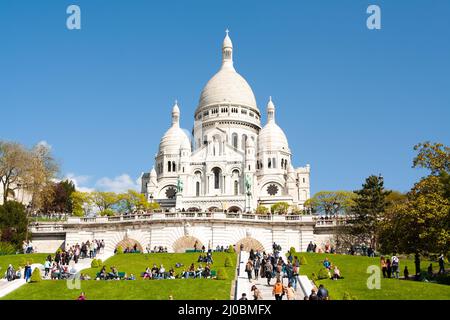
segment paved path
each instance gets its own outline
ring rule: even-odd
[[[0,279],[0,299],[23,285],[27,283],[23,278],[8,282],[6,279]],[[73,268],[77,273],[83,270],[91,267],[91,263],[93,259],[86,258],[84,259],[79,259],[78,263],[74,264]],[[95,258],[105,261],[113,255],[115,255],[111,252],[105,252],[100,254]],[[32,272],[38,266],[41,270],[43,267],[42,265],[34,264],[32,267]],[[70,265],[69,263],[69,270],[72,269],[73,262],[72,260]],[[43,277],[43,270],[40,271]]]
[[[235,300],[239,299],[242,295],[242,293],[246,293],[248,299],[253,301],[253,295],[251,291],[251,287],[255,284],[260,291],[264,300],[273,300],[276,298],[272,295],[273,285],[276,283],[274,278],[271,279],[270,286],[267,285],[267,278],[261,278],[261,276],[258,280],[252,279],[251,283],[248,279],[248,275],[245,271],[245,266],[247,262],[249,257],[249,252],[241,252],[241,256],[239,268],[239,272],[237,280],[236,295]],[[304,300],[304,294],[302,290],[300,285],[298,285],[297,288],[295,300]],[[288,284],[288,279],[283,277],[283,283],[286,287]],[[284,295],[283,300],[287,299],[286,295]],[[306,281],[309,281],[305,275]]]

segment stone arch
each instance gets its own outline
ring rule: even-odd
[[[130,238],[124,238],[124,239],[120,241],[116,244],[115,249],[116,249],[120,246],[124,252],[126,248],[131,249],[133,249],[135,245],[137,246],[137,250],[141,252],[141,253],[144,252],[143,249],[142,245],[137,240]]]
[[[195,245],[197,242],[197,250],[199,250],[202,248],[203,244],[198,238],[191,236],[183,236],[175,241],[172,246],[174,252],[177,253],[183,253],[187,250],[193,250],[195,249]]]
[[[230,206],[227,210],[229,212],[234,212],[238,213],[242,212],[242,210],[239,206],[233,205],[234,206]]]
[[[236,243],[236,249],[238,252],[242,249],[240,249],[241,245],[243,245],[243,251],[248,251],[248,252],[252,249],[256,251],[265,251],[264,247],[261,243],[261,242],[251,237],[247,236],[248,237],[243,238]]]

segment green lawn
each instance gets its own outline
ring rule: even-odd
[[[98,281],[92,280],[80,282],[81,289],[69,289],[65,280],[44,280],[39,283],[26,284],[2,299],[17,300],[31,299],[42,300],[73,300],[79,295],[80,291],[85,291],[88,300],[127,300],[160,299],[167,300],[170,294],[175,299],[197,300],[202,299],[212,300],[214,299],[229,300],[232,282],[235,274],[237,254],[223,253],[213,253],[214,262],[212,266],[212,271],[223,267],[228,275],[228,280],[197,279],[153,280],[141,280],[140,275],[148,265],[152,267],[154,262],[158,265],[163,264],[167,271],[179,261],[187,268],[193,261],[198,266],[197,260],[199,253],[172,254],[158,253],[154,254],[125,254],[115,255],[103,263],[108,267],[115,265],[119,271],[135,274],[138,280],[132,281]],[[88,269],[84,272],[94,277],[100,268]],[[225,260],[227,256],[231,258],[232,267],[224,267]],[[183,268],[177,268],[175,272],[181,272]]]
[[[9,265],[10,264],[12,264],[15,269],[17,270],[19,266],[24,266],[27,261],[31,263],[39,263],[43,264],[48,254],[42,253],[38,253],[36,254],[27,254],[5,255],[1,255],[0,258],[0,274],[2,277],[4,273]]]
[[[297,257],[304,256],[308,264],[300,266],[300,273],[306,275],[310,278],[313,272],[317,275],[322,266],[323,261],[327,256],[333,265],[337,265],[344,279],[334,281],[328,279],[315,281],[317,285],[322,284],[328,289],[331,299],[335,300],[339,300],[343,298],[345,291],[361,300],[411,300],[415,299],[422,300],[437,300],[439,299],[450,300],[450,286],[431,283],[390,279],[383,279],[381,275],[381,285],[379,290],[375,289],[371,290],[367,288],[367,281],[370,274],[366,273],[368,266],[372,265],[379,266],[379,257],[373,258],[358,256],[342,255],[307,253],[296,253]],[[403,269],[407,264],[410,274],[414,274],[415,269],[413,260],[400,259],[400,276],[403,276]],[[426,270],[430,262],[422,260],[421,269]]]

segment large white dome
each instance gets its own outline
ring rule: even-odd
[[[234,104],[250,106],[257,109],[256,100],[253,91],[245,79],[235,71],[233,64],[233,46],[227,30],[227,33],[222,46],[222,64],[221,68],[207,83],[201,93],[199,103],[199,108],[210,105],[223,103],[226,102]]]
[[[202,91],[200,96],[199,107],[226,102],[230,102],[234,104],[240,104],[257,108],[254,94],[251,88],[245,79],[232,68],[223,68],[213,76],[208,82]]]

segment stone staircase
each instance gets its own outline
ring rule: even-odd
[[[264,300],[274,300],[275,298],[272,294],[273,286],[275,283],[275,279],[272,278],[270,287],[269,285],[268,287],[266,278],[261,278],[261,277],[257,280],[254,279],[250,282],[248,279],[247,273],[245,271],[245,266],[249,258],[249,252],[241,251],[240,255],[239,264],[239,269],[237,278],[236,283],[235,300],[241,299],[242,293],[246,293],[248,299],[253,301],[253,295],[250,288],[254,285],[259,289]],[[303,300],[305,295],[305,294],[302,288],[306,286],[301,284],[297,286],[295,301],[296,300]],[[301,276],[300,279],[301,281],[307,283],[311,283],[306,276]],[[283,277],[283,283],[286,287],[288,284],[288,279]],[[283,300],[287,299],[286,295],[284,295]]]

